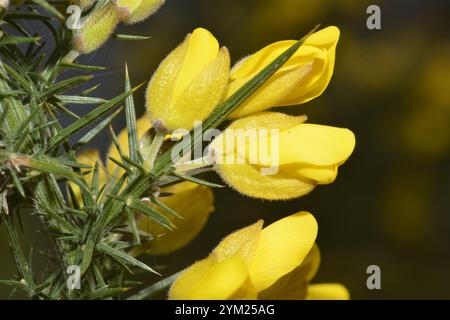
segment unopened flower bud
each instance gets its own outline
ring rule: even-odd
[[[118,0],[119,10],[123,11],[122,12],[121,17],[121,21],[130,24],[141,22],[153,14],[164,4],[165,0]]]
[[[72,0],[72,4],[79,6],[83,11],[85,11],[90,8],[91,8],[93,4],[94,4],[96,0]]]
[[[82,24],[81,28],[75,35],[72,42],[73,47],[78,53],[86,54],[95,50],[105,43],[113,32],[119,21],[118,18],[116,3],[111,2],[93,13],[87,17]]]
[[[230,59],[228,50],[224,47],[220,49],[217,39],[207,30],[198,27],[193,33],[188,35],[183,43],[170,53],[161,64],[153,76],[147,90],[147,107],[152,121],[159,120],[171,131],[180,128],[188,130],[194,128],[194,121],[202,121],[207,118],[221,100],[226,90],[229,73]]]

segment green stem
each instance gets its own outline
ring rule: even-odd
[[[169,288],[175,280],[181,273],[182,272],[179,272],[158,282],[146,288],[127,298],[127,300],[141,300],[152,297]]]
[[[66,56],[62,58],[61,63],[73,63],[74,60],[81,54],[76,51],[72,50],[66,55]]]

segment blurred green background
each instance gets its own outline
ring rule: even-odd
[[[318,243],[322,252],[322,265],[314,282],[340,282],[347,286],[353,299],[450,299],[450,89],[450,1],[396,0],[392,1],[340,0],[168,0],[167,4],[152,18],[136,26],[118,28],[121,33],[151,35],[151,39],[144,42],[110,41],[92,56],[83,57],[81,61],[110,67],[107,72],[99,73],[95,80],[103,83],[97,94],[102,97],[111,97],[123,91],[124,61],[128,62],[133,84],[148,81],[158,64],[190,31],[199,26],[209,29],[230,51],[234,61],[274,41],[285,39],[298,39],[319,22],[322,26],[335,25],[341,29],[341,38],[337,49],[335,73],[329,87],[322,96],[304,105],[279,110],[294,114],[307,114],[310,122],[350,128],[357,135],[357,148],[349,161],[341,168],[337,181],[329,186],[321,186],[305,197],[290,202],[270,202],[245,198],[229,188],[215,190],[215,210],[201,235],[183,249],[170,256],[147,258],[151,266],[162,266],[163,275],[169,275],[206,256],[222,237],[236,229],[251,224],[261,217],[268,223],[301,210],[308,210],[314,214],[319,224]],[[3,227],[0,227],[0,279],[7,279],[15,274]],[[382,30],[366,29],[366,9],[371,3],[381,6]],[[366,286],[366,268],[374,264],[381,267],[382,290],[368,290]],[[24,217],[24,231],[34,235],[29,244],[44,250],[48,244],[33,222]],[[96,139],[94,145],[105,151],[110,137],[105,133]],[[135,96],[140,113],[144,112],[143,89]],[[45,268],[47,261],[36,254],[34,265],[36,269]],[[113,124],[118,131],[125,126],[124,118],[119,118]],[[10,290],[0,287],[0,298],[7,298]],[[72,108],[79,113],[87,112],[85,105]],[[146,281],[157,281],[158,277],[150,276]],[[212,174],[211,179],[221,181]]]

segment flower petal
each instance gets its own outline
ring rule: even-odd
[[[219,51],[219,44],[217,40],[208,30],[201,28],[197,28],[193,32],[185,41],[187,42],[187,50],[176,81],[173,99],[176,100],[183,92],[187,87],[211,62],[215,60]]]
[[[230,115],[231,119],[239,118],[249,114],[269,109],[280,104],[280,101],[282,101],[289,97],[292,91],[295,90],[302,85],[312,69],[312,63],[305,63],[292,70],[285,70],[276,74],[270,78],[270,80],[264,84],[255,92],[237,109]],[[246,77],[233,82],[229,86],[227,90],[227,96],[230,96],[245,84],[252,77]]]
[[[148,17],[153,14],[164,4],[165,0],[141,0],[139,6],[133,10],[132,9],[130,18],[126,21],[127,24],[131,24],[139,22],[144,20]]]
[[[173,99],[177,77],[178,77],[185,60],[189,46],[189,39],[193,36],[189,34],[184,41],[165,58],[161,63],[152,77],[147,88],[146,95],[146,107],[152,119],[164,119],[169,115],[167,106],[170,104]]]
[[[234,232],[223,239],[215,249],[213,250],[212,255],[218,261],[222,261],[236,255],[239,256],[248,264],[252,261],[260,236],[262,229],[263,221],[261,220],[254,224]]]
[[[313,284],[308,286],[308,290],[306,300],[350,300],[350,295],[347,289],[343,285],[336,283],[327,283],[325,284]]]
[[[179,47],[172,51],[158,68],[151,80],[147,90],[147,101],[146,105],[152,121],[159,120],[170,130],[182,129],[189,130],[193,128],[195,121],[202,121],[209,115],[222,99],[228,83],[230,63],[229,51],[224,47],[220,51],[217,39],[208,31],[202,28],[196,28],[192,34],[188,35],[184,41]]]
[[[310,36],[291,58],[264,84],[247,100],[231,114],[230,118],[236,118],[268,109],[272,107],[295,105],[304,103],[322,94],[330,82],[334,69],[336,48],[340,33],[337,27],[328,27],[317,32]],[[256,53],[240,61],[232,70],[230,76],[230,84],[225,97],[229,97],[277,57],[295,43],[293,39],[274,43],[267,46]]]
[[[167,106],[168,115],[164,118],[165,124],[170,130],[180,129],[191,130],[194,126],[196,121],[201,121],[205,120],[219,103],[223,96],[227,86],[230,63],[229,52],[224,46],[219,52],[214,60],[210,63],[185,87],[183,92],[179,94],[175,103]]]
[[[330,26],[318,31],[313,34],[305,41],[305,45],[329,49],[336,45],[337,42],[340,36],[340,30],[335,26]]]
[[[233,122],[229,127],[226,132],[215,139],[209,147],[215,150],[217,162],[215,166],[216,170],[227,183],[239,192],[252,197],[274,200],[280,200],[296,198],[311,192],[315,188],[315,183],[311,180],[303,178],[297,174],[287,173],[281,170],[272,174],[262,174],[271,171],[271,165],[262,161],[261,157],[257,157],[260,164],[253,164],[249,159],[250,146],[248,144],[248,140],[243,141],[248,145],[243,148],[245,154],[241,154],[232,134],[228,135],[229,129],[236,133],[240,130],[245,132],[249,130],[258,132],[266,129],[266,133],[277,129],[281,131],[290,129],[306,120],[306,117],[302,116],[295,117],[280,113],[272,112],[262,112],[254,115],[239,119]],[[228,156],[232,159],[236,157],[234,162],[229,164],[226,161]],[[271,160],[276,160],[278,156],[272,158],[270,151],[268,155]],[[259,139],[259,147],[264,143],[263,139]],[[241,164],[237,162],[238,158],[243,160]],[[232,143],[227,139],[234,139]],[[265,145],[271,145],[267,141]],[[274,166],[278,165],[277,161]]]
[[[336,179],[338,171],[338,165],[324,166],[317,166],[305,164],[293,164],[291,165],[284,165],[279,168],[288,174],[299,176],[312,181],[318,184],[328,184],[332,183]]]
[[[245,195],[256,198],[272,200],[284,200],[293,199],[304,195],[312,191],[316,185],[312,182],[298,177],[294,177],[281,171],[273,175],[266,175],[262,174],[262,170],[268,168],[263,168],[258,166],[246,164],[217,164],[215,168],[225,182],[239,192]]]
[[[342,128],[304,123],[280,133],[279,137],[280,165],[296,163],[301,163],[319,166],[328,166],[338,164],[342,164],[350,156],[354,149],[355,145],[355,136],[350,130]]]
[[[255,256],[250,266],[250,276],[253,284],[258,292],[268,288],[283,276],[300,266],[313,246],[317,235],[317,223],[314,217],[308,212],[299,212],[276,222],[263,229],[255,254]]]
[[[169,292],[169,298],[177,300],[185,299],[190,300],[215,300],[238,299],[252,299],[256,298],[256,294],[249,281],[248,270],[244,260],[239,257],[233,257],[217,263],[211,256],[196,263],[187,269],[176,279]]]
[[[312,248],[300,266],[282,277],[268,288],[258,293],[258,299],[263,300],[304,300],[307,293],[307,288],[310,280],[314,277],[318,270],[320,263],[320,253],[317,245],[315,243]]]

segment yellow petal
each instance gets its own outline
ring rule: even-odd
[[[312,191],[316,185],[312,182],[300,177],[294,177],[281,171],[274,175],[262,175],[261,167],[245,164],[216,164],[215,169],[226,183],[239,192],[245,195],[256,198],[272,200],[286,200],[300,197]]]
[[[232,113],[231,118],[241,117],[249,114],[268,109],[272,107],[294,105],[304,103],[320,95],[327,87],[334,69],[336,47],[339,37],[339,29],[335,27],[328,27],[317,32],[310,36],[292,57],[260,88],[236,110]],[[272,61],[296,42],[292,40],[287,40],[274,43],[262,49],[253,55],[237,64],[232,70],[230,77],[230,84],[225,97],[229,97]]]
[[[235,256],[239,256],[248,264],[252,261],[260,236],[262,230],[263,222],[261,219],[257,223],[234,232],[223,239],[219,244],[213,251],[212,254],[217,261],[222,261],[231,257]]]
[[[316,183],[312,180],[303,177],[290,171],[279,170],[276,174],[262,174],[264,169],[271,167],[265,163],[261,163],[265,165],[253,165],[248,159],[249,145],[244,149],[248,155],[244,155],[244,163],[241,164],[237,163],[228,164],[225,159],[229,152],[237,156],[237,143],[230,146],[228,142],[227,132],[214,140],[210,147],[215,149],[219,163],[215,164],[215,169],[228,184],[238,191],[248,196],[265,199],[276,200],[282,200],[296,198],[304,195],[310,192],[314,189]],[[264,130],[277,129],[281,131],[294,127],[305,121],[305,116],[295,117],[273,112],[264,112],[234,121],[229,127],[230,130]]]
[[[205,300],[248,299],[256,298],[256,294],[249,281],[247,267],[244,261],[239,257],[233,257],[216,263],[213,258],[209,257],[196,263],[187,269],[176,279],[171,288],[169,294],[169,299],[179,300],[183,299],[192,300]]]
[[[238,62],[233,68],[230,74],[230,79],[234,81],[245,78],[252,78],[264,68],[267,66],[280,55],[296,43],[296,40],[285,40],[270,44],[256,53]],[[287,71],[291,71],[302,65],[307,61],[310,62],[311,59],[305,61],[304,57],[314,58],[315,57],[323,57],[323,51],[313,46],[308,46],[305,42],[300,49],[276,72],[281,73]]]
[[[355,136],[350,130],[341,128],[304,123],[304,118],[285,115],[273,112],[262,112],[237,120],[228,128],[226,132],[213,141],[210,147],[215,149],[218,162],[217,168],[220,174],[234,187],[233,181],[242,176],[232,177],[227,171],[227,157],[233,156],[245,163],[244,168],[236,168],[239,163],[235,161],[233,166],[228,168],[237,172],[244,170],[249,171],[248,164],[253,164],[255,168],[267,167],[278,164],[280,173],[288,177],[295,178],[312,185],[332,183],[336,178],[339,165],[343,164],[351,154],[355,146]],[[228,131],[237,132],[241,128],[244,138],[237,141],[233,135],[228,135]],[[255,132],[254,136],[258,138],[253,141],[244,133],[252,130]],[[268,152],[266,157],[260,156],[265,148]],[[250,156],[250,152],[257,153],[256,158]],[[246,144],[244,148],[239,147],[237,143]],[[240,188],[236,187],[239,191],[248,194]],[[247,179],[243,178],[244,184]],[[272,145],[276,146],[273,150]]]
[[[276,222],[263,229],[253,260],[250,266],[250,277],[257,291],[261,291],[269,287],[282,277],[301,265],[307,255],[313,246],[317,235],[317,223],[314,217],[308,212],[299,212]]]
[[[201,121],[205,120],[219,103],[222,98],[227,85],[230,62],[229,54],[227,48],[222,48],[215,59],[195,77],[179,96],[174,104],[168,108],[168,115],[163,120],[167,128],[174,130],[180,128],[188,130],[192,129],[196,121]]]
[[[312,248],[300,266],[282,277],[269,287],[261,292],[258,293],[258,299],[263,300],[302,300],[306,298],[308,283],[314,277],[318,270],[320,263],[320,252],[317,245],[315,243]]]
[[[215,60],[219,52],[219,44],[217,40],[208,30],[201,28],[196,28],[187,40],[187,51],[180,69],[176,82],[173,99],[176,100],[192,82],[209,64]]]
[[[308,76],[312,69],[312,63],[306,63],[293,70],[280,72],[276,74],[267,82],[253,94],[236,110],[230,115],[231,119],[239,118],[249,114],[269,109],[277,105],[294,90],[301,86],[307,76]],[[235,92],[251,79],[251,77],[247,77],[231,83],[230,84],[227,90],[227,98]]]
[[[127,24],[131,24],[140,22],[152,15],[164,4],[165,0],[139,0],[140,3],[138,7],[131,10],[131,16],[125,21]]]
[[[312,181],[318,184],[329,184],[335,181],[338,171],[338,165],[324,166],[317,166],[305,164],[292,164],[290,165],[282,165],[279,169],[285,172],[296,175]]]
[[[303,269],[304,273],[304,277],[307,281],[311,281],[314,278],[318,271],[320,265],[321,259],[320,251],[318,245],[314,244],[307,256],[302,263],[301,268]]]
[[[219,43],[210,32],[199,27],[192,34],[187,36],[184,42],[165,59],[154,74],[147,90],[147,107],[152,120],[161,120],[169,130],[182,129],[188,130],[194,127],[194,121],[201,121],[205,119],[221,100],[226,89],[228,79],[230,59],[228,51],[225,47],[219,51]]]
[[[355,146],[355,136],[350,130],[342,128],[305,123],[294,127],[279,134],[280,165],[298,163],[302,163],[320,166],[328,166],[337,164],[341,164],[346,161],[353,151]]]
[[[316,32],[306,39],[308,40],[305,41],[305,45],[310,46],[329,49],[337,44],[338,39],[339,41],[340,34],[340,30],[335,26],[331,26],[326,28],[325,28]]]
[[[105,6],[98,10],[97,10],[84,21],[80,30],[76,32],[72,42],[73,48],[80,53],[86,54],[95,50],[107,41],[114,30],[119,21],[115,3],[111,2]]]
[[[293,271],[285,275],[272,285],[266,289],[258,293],[258,300],[304,300],[307,293],[308,283],[302,279],[297,275],[298,273],[303,274],[300,270],[300,268],[298,268]]]
[[[327,55],[327,59],[314,59],[312,75],[319,74],[316,78],[311,78],[311,82],[307,85],[305,87],[303,92],[299,90],[293,93],[290,97],[286,97],[286,101],[284,101],[284,105],[293,105],[307,102],[322,94],[327,87],[332,77],[333,71],[334,71],[336,47],[340,36],[340,32],[338,28],[334,26],[332,26],[321,30],[313,34],[305,41],[305,45],[321,49],[325,51]]]
[[[343,285],[335,283],[328,283],[326,284],[317,284],[309,285],[307,295],[305,300],[350,300],[350,295],[347,289]]]
[[[152,119],[165,119],[170,116],[168,109],[169,105],[172,103],[176,81],[179,74],[188,50],[190,34],[188,35],[183,43],[182,43],[167,56],[161,63],[152,77],[147,88],[146,95],[146,104],[147,110],[151,116]]]
[[[208,187],[199,185],[191,182],[182,182],[162,189],[163,192],[173,193],[173,195],[159,198],[160,201],[180,215],[184,219],[179,219],[166,213],[156,206],[152,205],[155,209],[163,214],[175,224],[176,228],[174,231],[170,231],[146,217],[141,216],[138,222],[138,227],[145,232],[155,235],[163,235],[145,245],[146,249],[150,249],[149,254],[155,255],[166,254],[178,250],[187,244],[202,230],[214,208],[213,204],[214,198],[212,190]]]

